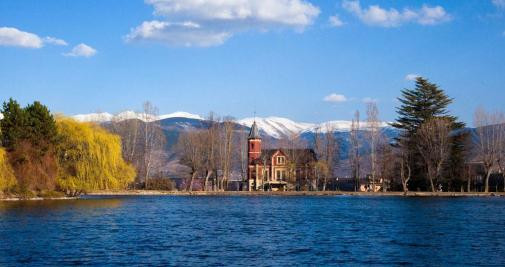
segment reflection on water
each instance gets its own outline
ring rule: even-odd
[[[78,200],[50,201],[0,202],[0,266],[23,265],[70,265],[74,264],[115,265],[120,263],[162,265],[278,265],[360,265],[371,264],[394,265],[412,264],[425,265],[505,265],[505,198],[453,198],[337,197],[206,197],[145,196],[141,197],[95,198]]]
[[[9,212],[13,212],[22,214],[31,213],[41,213],[56,212],[60,210],[66,211],[70,208],[75,210],[80,209],[87,211],[99,212],[101,210],[108,208],[119,208],[123,200],[115,198],[105,198],[101,199],[93,198],[86,198],[84,199],[54,200],[47,200],[41,201],[37,200],[15,201],[0,201],[0,215]]]

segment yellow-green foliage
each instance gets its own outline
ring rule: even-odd
[[[16,185],[16,179],[14,173],[8,160],[7,155],[4,149],[0,147],[0,191],[4,191],[10,189]]]
[[[121,144],[120,137],[110,133],[97,125],[89,123],[81,123],[71,119],[65,118],[59,118],[57,121],[57,127],[59,138],[58,150],[59,170],[57,181],[59,188],[66,190],[81,190],[88,191],[93,190],[116,189],[122,189],[126,188],[127,184],[133,181],[136,174],[135,169],[123,160],[121,152]]]

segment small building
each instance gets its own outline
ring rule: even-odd
[[[246,185],[248,191],[272,191],[299,190],[302,183],[308,183],[314,175],[314,167],[317,160],[315,152],[311,149],[262,149],[262,141],[255,121],[251,128],[248,138],[248,169]]]

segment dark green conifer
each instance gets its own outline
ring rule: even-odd
[[[26,132],[27,118],[25,110],[14,100],[12,98],[8,101],[3,103],[2,113],[4,118],[0,120],[1,136],[2,145],[8,149],[8,150],[12,150],[19,141],[20,140],[26,138]]]
[[[452,122],[453,134],[451,148],[451,157],[447,164],[447,177],[451,177],[455,180],[455,175],[462,166],[460,162],[464,162],[463,155],[464,148],[462,144],[464,139],[458,130],[464,128],[464,123],[459,122],[456,117],[449,114],[448,107],[454,100],[447,96],[444,91],[435,84],[422,77],[418,77],[414,89],[406,89],[402,90],[402,95],[398,99],[401,104],[397,109],[398,116],[397,121],[391,125],[400,130],[401,134],[398,138],[400,142],[411,156],[411,160],[410,164],[413,171],[412,179],[409,188],[412,190],[421,189],[426,190],[427,186],[425,176],[425,170],[423,161],[418,152],[416,146],[417,139],[415,135],[420,126],[427,121],[434,118],[444,118]]]

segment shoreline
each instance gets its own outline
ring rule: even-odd
[[[85,196],[100,197],[115,197],[138,196],[194,196],[223,197],[230,196],[243,197],[247,196],[262,197],[278,197],[301,196],[313,196],[317,197],[334,196],[381,197],[505,197],[505,192],[491,192],[489,193],[477,192],[409,192],[405,194],[402,192],[362,192],[340,191],[287,191],[271,192],[251,191],[220,191],[216,192],[210,191],[195,191],[191,192],[181,191],[143,190],[119,190],[115,191],[107,190],[95,191],[89,192],[78,197],[47,197],[21,198],[13,196],[0,198],[0,201],[12,202],[13,201],[33,201],[56,200],[75,200]]]
[[[505,197],[505,192],[491,192],[489,193],[477,192],[409,192],[406,194],[403,192],[359,192],[337,191],[280,191],[276,192],[246,191],[222,191],[218,192],[208,191],[195,191],[191,192],[181,191],[140,190],[121,190],[117,191],[95,191],[87,193],[83,196],[380,196],[423,197]]]
[[[7,197],[5,198],[0,198],[0,201],[12,202],[13,201],[36,201],[55,200],[72,200],[79,199],[79,197],[46,197],[48,198],[40,197],[29,198],[11,197]]]

